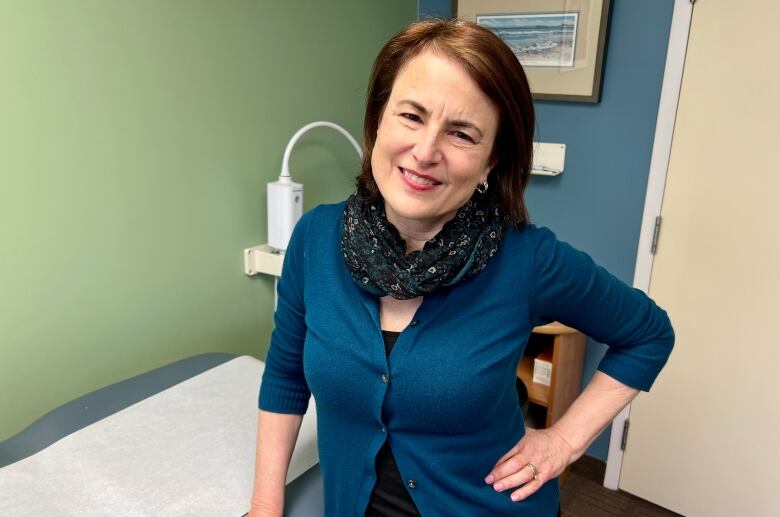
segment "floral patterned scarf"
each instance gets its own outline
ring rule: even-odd
[[[445,224],[440,232],[425,244],[422,250],[406,253],[406,245],[395,227],[387,221],[383,200],[373,204],[368,202],[365,193],[357,191],[348,198],[344,210],[341,246],[345,262],[354,280],[360,287],[377,296],[389,295],[397,299],[409,299],[429,293],[441,286],[451,286],[467,276],[473,275],[484,269],[497,251],[508,224],[508,218],[502,215],[498,207],[478,193],[457,211],[456,216]]]

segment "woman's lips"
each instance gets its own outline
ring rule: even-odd
[[[419,191],[427,191],[432,189],[441,184],[441,182],[435,180],[431,177],[412,172],[410,170],[399,167],[400,174],[407,185],[408,185],[413,189]]]

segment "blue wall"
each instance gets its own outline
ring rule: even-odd
[[[419,0],[418,4],[419,8],[419,18],[431,17],[438,18],[447,18],[452,17],[453,9],[453,0]]]
[[[611,20],[602,83],[602,96],[599,104],[536,101],[537,141],[566,143],[566,169],[563,175],[554,178],[533,176],[526,195],[531,216],[536,224],[550,227],[563,240],[588,253],[600,264],[627,283],[632,283],[661,86],[674,0],[613,0]],[[589,341],[583,377],[583,385],[590,380],[605,349],[604,345]],[[605,460],[608,452],[609,434],[607,429],[589,449],[588,455]],[[420,14],[441,9],[441,2],[419,0]]]

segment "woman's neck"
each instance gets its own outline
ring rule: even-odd
[[[456,212],[431,220],[410,219],[399,217],[393,210],[386,208],[386,215],[388,220],[398,231],[401,237],[406,242],[406,253],[422,250],[425,244],[440,232],[446,222],[450,220],[455,216]]]

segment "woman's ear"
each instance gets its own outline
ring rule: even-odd
[[[486,177],[490,172],[497,164],[500,158],[496,155],[492,155],[494,156],[491,156],[488,162],[486,169]]]

